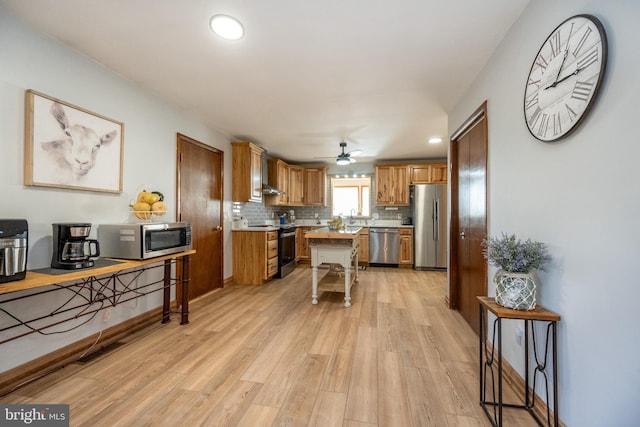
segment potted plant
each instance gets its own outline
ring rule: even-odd
[[[529,240],[522,241],[513,234],[502,233],[501,237],[489,237],[483,241],[483,255],[491,265],[499,268],[493,280],[496,285],[496,303],[505,307],[520,310],[533,310],[536,305],[536,284],[531,273],[537,270],[546,270],[546,264],[551,259],[548,253],[547,246],[543,243]]]

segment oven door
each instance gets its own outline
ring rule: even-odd
[[[284,231],[280,234],[279,245],[279,254],[280,252],[279,261],[279,265],[286,265],[294,261],[295,261],[295,230],[293,231]]]

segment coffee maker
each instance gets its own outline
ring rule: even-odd
[[[91,228],[91,223],[53,223],[53,252],[51,266],[53,268],[72,270],[86,268],[94,266],[94,261],[89,258],[93,257],[98,257],[100,254],[98,241],[93,239],[88,239]]]

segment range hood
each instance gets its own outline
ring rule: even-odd
[[[268,182],[268,165],[266,153],[263,153],[261,157],[262,167],[262,193],[265,195],[281,195],[286,193],[278,189],[277,188],[267,184]]]
[[[285,192],[278,189],[269,185],[263,183],[262,186],[262,193],[266,195],[280,195],[285,194]]]

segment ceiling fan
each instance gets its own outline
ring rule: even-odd
[[[342,150],[338,155],[335,162],[339,165],[347,165],[356,162],[356,159],[352,158],[362,153],[362,150],[359,149],[353,150],[349,152],[345,152],[345,150],[347,143],[343,141],[339,144]]]

